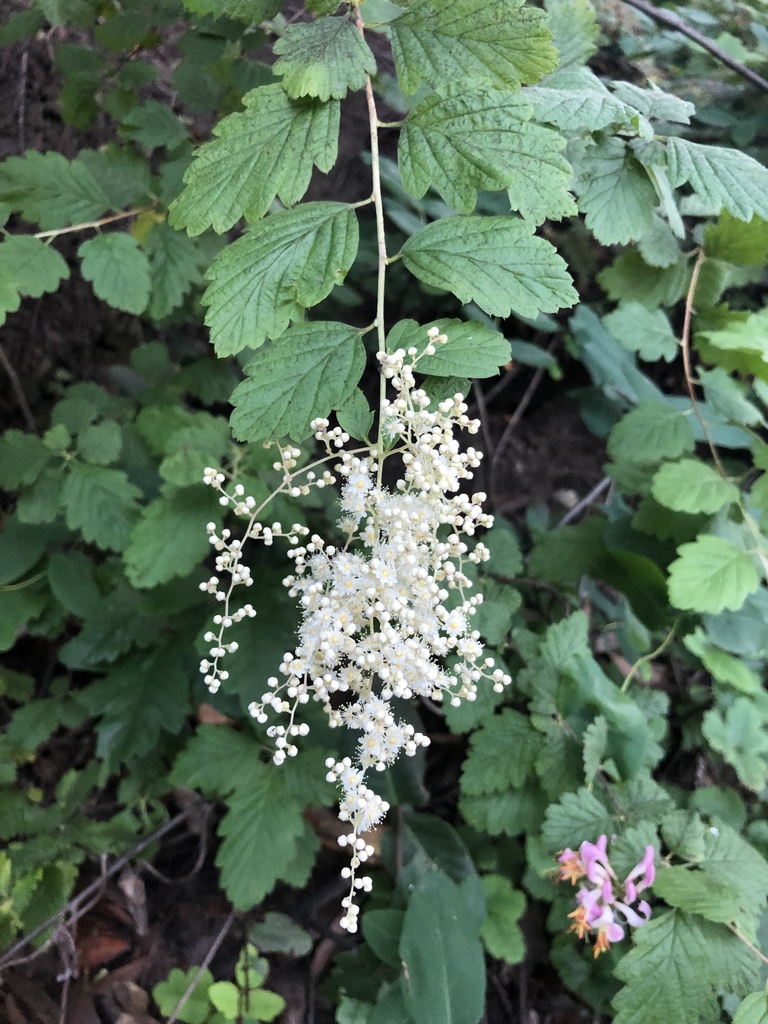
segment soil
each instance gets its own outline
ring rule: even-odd
[[[287,1000],[283,1024],[332,1024],[333,1010],[323,991],[333,954],[355,945],[337,926],[338,855],[332,838],[322,852],[308,888],[300,894],[280,888],[254,913],[233,915],[220,889],[214,864],[216,809],[197,804],[162,841],[148,864],[136,859],[96,887],[90,904],[74,908],[45,952],[3,972],[0,993],[0,1024],[151,1024],[161,1018],[148,996],[153,985],[166,978],[171,968],[201,964],[219,942],[209,966],[216,978],[229,978],[251,923],[272,909],[289,915],[311,933],[314,948],[306,957],[271,953],[269,985]],[[76,271],[55,294],[25,300],[0,331],[0,428],[45,429],[50,408],[67,382],[93,379],[108,386],[107,368],[148,337],[139,319],[116,312],[98,300]],[[527,368],[515,368],[486,407],[483,438],[487,453],[485,486],[496,512],[516,520],[531,503],[542,501],[560,516],[601,479],[604,452],[582,423],[562,381],[553,392],[546,379]],[[57,104],[59,80],[53,64],[54,45],[65,30],[56,30],[29,43],[0,49],[0,160],[29,150],[54,150],[72,158],[83,145],[98,147],[111,136],[109,125],[102,119],[84,137],[63,122]],[[514,969],[489,961],[486,1024],[588,1024],[597,1018],[569,995],[538,953],[537,938],[544,930],[541,910],[534,902],[524,921],[529,953],[526,961]],[[357,154],[367,131],[364,110],[353,106],[346,115],[342,152]],[[26,641],[19,649],[28,671],[46,673],[55,654],[48,641]],[[72,765],[73,747],[65,742],[46,752],[53,774]],[[360,171],[354,157],[340,162],[338,179],[353,182]],[[83,871],[76,892],[99,880],[97,864]],[[74,266],[76,239],[58,247]],[[26,6],[23,0],[4,0],[3,14]],[[170,814],[182,812],[189,794],[179,794]]]

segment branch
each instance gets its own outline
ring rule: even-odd
[[[729,55],[718,45],[682,20],[679,16],[671,12],[655,7],[646,0],[624,0],[624,2],[657,21],[682,34],[709,52],[720,62],[762,90],[768,93],[768,81],[760,75]]]

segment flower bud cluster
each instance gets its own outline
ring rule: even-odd
[[[577,909],[567,916],[573,919],[570,930],[575,931],[580,939],[590,932],[595,932],[594,957],[609,949],[611,942],[621,941],[625,935],[625,929],[620,922],[633,927],[640,927],[650,919],[651,909],[646,900],[638,900],[639,893],[652,885],[655,876],[654,847],[650,845],[646,847],[644,856],[620,885],[610,864],[607,852],[607,835],[601,835],[596,844],[583,841],[577,853],[568,848],[558,856],[560,879],[570,881],[574,885],[581,880],[586,880],[576,895]]]
[[[454,704],[475,699],[478,682],[485,678],[499,692],[511,679],[485,653],[472,619],[483,597],[472,594],[466,564],[486,561],[490,552],[481,542],[470,548],[464,538],[493,523],[481,507],[486,495],[459,493],[461,482],[470,479],[482,456],[472,447],[462,450],[454,436],[456,426],[475,434],[480,424],[468,418],[463,396],[458,394],[434,406],[427,394],[416,386],[414,371],[420,355],[412,348],[378,356],[395,396],[380,405],[382,444],[357,453],[343,450],[348,435],[325,420],[314,420],[315,437],[336,461],[334,472],[341,480],[341,528],[347,539],[338,547],[295,526],[288,532],[293,570],[283,582],[303,612],[296,649],[285,654],[277,676],[268,679],[268,690],[248,708],[257,721],[267,723],[270,712],[285,716],[285,724],[269,726],[278,765],[298,751],[293,739],[306,733],[307,726],[296,722],[301,705],[311,700],[321,703],[332,728],[345,727],[359,734],[354,758],[327,761],[328,779],[341,786],[340,818],[350,824],[350,833],[339,841],[353,852],[344,876],[351,880],[341,925],[353,932],[357,927],[356,891],[370,888],[368,877],[357,877],[357,870],[371,854],[364,835],[384,818],[389,806],[365,783],[368,770],[382,771],[401,754],[412,756],[430,740],[397,717],[395,701],[417,696]],[[223,531],[211,539],[218,551],[217,568],[247,586],[250,579],[241,561],[241,547]],[[214,688],[222,677],[217,658],[231,649],[215,636],[210,661],[205,663],[206,682]],[[399,454],[403,472],[392,488],[383,486],[383,461]],[[430,355],[448,339],[433,330],[423,354]],[[250,521],[247,535],[266,541],[266,529]],[[282,465],[288,476],[294,471],[285,463],[298,457],[293,449],[284,449]],[[215,577],[206,587],[222,599]],[[221,489],[220,475],[208,481]]]

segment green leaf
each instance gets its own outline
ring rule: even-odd
[[[31,620],[41,613],[48,601],[42,585],[38,584],[11,591],[0,590],[0,652],[8,651],[17,641],[20,632],[27,624]]]
[[[591,785],[595,778],[605,756],[608,733],[608,723],[603,716],[597,716],[587,727],[584,733],[583,744],[583,764],[585,781],[587,785]]]
[[[223,16],[241,20],[251,24],[257,24],[278,14],[282,6],[282,0],[183,0],[185,8],[197,14],[212,14],[216,16]]]
[[[106,549],[121,551],[126,547],[137,509],[137,499],[142,496],[140,490],[129,482],[127,475],[122,471],[73,461],[63,487],[62,498],[66,514],[67,525],[73,530],[80,530],[85,541]]]
[[[660,305],[669,306],[675,305],[685,292],[690,278],[690,270],[687,260],[681,256],[677,262],[667,267],[649,266],[638,251],[626,250],[608,267],[597,275],[598,282],[613,302],[627,300],[640,302],[650,310]]]
[[[238,439],[251,441],[275,439],[289,434],[298,440],[309,436],[311,421],[344,404],[353,393],[365,367],[365,353],[357,329],[334,322],[311,322],[293,326],[255,356],[244,368],[248,378],[237,386],[231,400],[235,408],[231,420],[233,432]]]
[[[342,283],[356,255],[358,246],[358,227],[354,210],[344,203],[315,202],[275,214],[251,228],[246,235],[225,249],[214,262],[208,273],[210,284],[202,300],[209,308],[206,319],[218,355],[232,355],[246,347],[257,348],[267,338],[277,339],[291,322],[302,319],[305,310],[328,296],[336,284]]]
[[[469,796],[500,792],[509,789],[520,789],[533,769],[541,743],[540,735],[534,730],[527,718],[510,708],[504,708],[499,715],[493,715],[480,729],[473,733],[470,739],[470,748],[462,770],[461,783],[461,793]]]
[[[706,253],[708,257],[733,263],[761,267],[768,263],[768,221],[759,216],[755,215],[746,223],[725,210],[715,223],[708,224],[704,233]]]
[[[674,188],[688,183],[707,208],[716,213],[724,208],[741,221],[750,221],[755,214],[768,220],[768,170],[756,161],[740,151],[695,143],[676,137],[669,137],[667,144],[667,157],[669,178]]]
[[[397,322],[387,337],[387,349],[391,352],[399,348],[408,349],[414,346],[419,352],[418,371],[437,377],[483,378],[496,375],[500,366],[506,365],[510,361],[511,353],[510,343],[498,332],[490,329],[475,321],[468,322],[455,319],[438,319],[422,326],[415,321],[408,319]],[[448,337],[447,342],[435,346],[436,352],[431,356],[421,354],[430,343],[428,333],[433,327]]]
[[[724,714],[717,708],[713,708],[704,715],[702,730],[704,737],[711,745],[736,771],[740,780],[747,788],[757,792],[762,792],[768,778],[768,733],[753,701],[739,696]]]
[[[362,920],[362,927],[363,935],[369,947],[380,960],[392,967],[399,968],[400,964],[399,944],[402,931],[404,912],[400,910],[390,909],[375,909],[366,912]]]
[[[694,104],[663,90],[651,81],[649,89],[623,81],[610,83],[614,93],[621,101],[649,118],[689,125],[691,116],[695,114]]]
[[[133,237],[124,233],[115,232],[99,235],[82,243],[77,251],[82,261],[81,272],[85,279],[91,281],[96,295],[117,309],[136,314],[143,313],[149,300],[150,288],[150,274],[149,263]]]
[[[661,466],[654,476],[652,486],[653,497],[661,504],[676,511],[691,513],[714,513],[725,505],[737,501],[739,497],[739,488],[730,481],[724,480],[716,469],[700,460],[688,458],[675,462],[668,462]]]
[[[654,882],[653,889],[654,893],[670,905],[690,913],[698,914],[710,921],[722,923],[731,923],[737,921],[739,914],[739,892],[718,879],[709,877],[703,872],[681,866],[665,867],[660,869]]]
[[[67,611],[80,617],[86,617],[97,611],[102,598],[101,593],[93,578],[93,564],[82,552],[74,551],[56,552],[49,557],[48,578],[52,593]]]
[[[453,292],[462,303],[474,301],[486,312],[493,316],[508,317],[513,310],[520,315],[535,318],[539,312],[552,312],[575,303],[578,298],[563,260],[549,243],[533,235],[533,225],[506,217],[456,217],[445,218],[428,225],[407,240],[401,251],[405,264],[412,273],[426,284]]]
[[[376,75],[376,61],[367,44],[352,22],[344,17],[332,18],[319,18],[311,22],[289,25],[284,34],[274,43],[274,52],[280,56],[273,66],[273,73],[283,76],[283,88],[293,100],[308,96],[323,100],[344,98],[349,90],[359,90],[365,86],[366,75]]]
[[[759,673],[748,667],[744,660],[722,650],[713,644],[701,628],[698,627],[684,638],[685,646],[702,661],[704,666],[714,679],[727,685],[740,692],[754,696],[762,691],[762,681]]]
[[[261,760],[262,745],[248,736],[221,726],[202,726],[178,758],[171,774],[175,784],[200,788],[205,793],[227,796],[228,810],[218,829],[223,839],[216,861],[221,870],[222,883],[233,905],[239,909],[249,909],[262,900],[280,878],[283,867],[291,862],[296,852],[296,840],[303,832],[302,804],[287,788],[286,773]]]
[[[740,1005],[733,1019],[733,1024],[768,1024],[768,1001],[765,990],[751,994],[746,997]]]
[[[718,1020],[720,1011],[715,991],[722,988],[731,991],[748,991],[755,986],[758,962],[743,943],[722,926],[676,911],[659,914],[634,933],[635,947],[621,959],[615,973],[626,984],[613,1001],[618,1012],[613,1024],[699,1024],[701,1019]]]
[[[742,606],[746,597],[758,588],[760,580],[751,556],[726,539],[710,535],[701,535],[695,542],[682,545],[678,550],[678,557],[669,567],[669,596],[673,605],[679,609],[716,614],[724,609],[735,611]]]
[[[0,585],[9,584],[23,576],[37,563],[46,547],[49,538],[44,530],[21,523],[14,515],[4,519],[2,533],[0,533]]]
[[[637,353],[641,359],[652,362],[661,359],[670,362],[676,358],[678,351],[678,343],[667,316],[662,309],[649,310],[644,305],[630,300],[622,303],[613,312],[602,318],[604,326],[628,351]]]
[[[537,81],[556,66],[557,54],[551,43],[544,12],[522,7],[522,0],[491,0],[480,7],[471,0],[415,0],[404,13],[390,23],[392,48],[400,87],[407,96],[413,94],[423,80],[436,87],[462,82],[481,83],[514,88]]]
[[[55,229],[100,218],[110,207],[110,199],[89,169],[86,162],[79,157],[70,162],[59,153],[28,151],[24,156],[7,158],[0,165],[0,201],[6,202],[29,222],[38,223],[44,230]]]
[[[166,222],[155,224],[142,245],[149,262],[151,290],[148,313],[155,320],[162,319],[183,303],[193,286],[200,281],[200,266],[203,261],[203,256],[195,242],[183,233],[173,230]]]
[[[628,125],[632,119],[632,112],[626,105],[615,99],[598,78],[583,68],[579,73],[557,73],[546,80],[552,85],[528,87],[525,92],[526,101],[533,103],[536,120],[554,125],[564,131],[599,130],[612,125]]]
[[[581,788],[575,793],[564,793],[559,801],[548,808],[542,832],[543,839],[548,848],[552,850],[563,849],[568,846],[575,848],[583,841],[588,840],[594,842],[602,833],[611,833],[613,826],[613,819],[611,814],[595,795],[585,788]]]
[[[167,105],[153,99],[132,108],[121,121],[120,134],[149,150],[164,146],[170,150],[186,140],[188,136],[187,128]]]
[[[482,1013],[485,991],[485,972],[482,949],[475,930],[469,926],[466,904],[460,887],[439,869],[424,874],[411,893],[405,914],[399,954],[405,967],[404,999],[410,1016],[421,1024],[477,1024]]]
[[[369,436],[374,417],[373,412],[364,393],[359,388],[355,388],[349,397],[337,409],[337,417],[339,424],[350,436],[360,440],[366,440]]]
[[[707,402],[715,413],[728,420],[747,426],[757,426],[764,417],[758,407],[746,397],[747,387],[732,377],[722,367],[715,367],[711,370],[705,370],[699,367],[697,373],[699,381],[703,388]]]
[[[88,462],[99,465],[107,465],[115,461],[119,456],[122,446],[122,435],[120,427],[114,420],[104,420],[99,423],[86,425],[78,436],[77,445],[79,454]]]
[[[421,198],[433,184],[451,207],[459,212],[471,213],[475,207],[478,190],[496,191],[511,186],[512,206],[537,223],[575,213],[575,206],[568,191],[571,175],[570,166],[560,154],[565,142],[558,133],[529,122],[534,109],[523,98],[490,88],[468,90],[453,86],[441,93],[432,93],[411,110],[400,133],[399,164],[404,187],[416,198]]]
[[[183,728],[188,712],[190,679],[184,665],[182,647],[165,645],[148,653],[137,654],[126,659],[103,678],[89,685],[78,694],[78,701],[92,714],[102,718],[97,727],[97,755],[108,760],[113,769],[123,762],[132,762],[153,750],[164,731],[176,734]]]
[[[524,894],[513,887],[507,878],[496,874],[482,876],[482,881],[488,912],[480,933],[482,941],[491,956],[511,964],[519,963],[524,959],[526,950],[523,934],[518,922],[525,910],[526,902]]]
[[[582,67],[596,51],[600,30],[593,6],[588,0],[547,0],[545,7],[548,14],[548,26],[554,37],[554,44],[559,53],[558,72]]]
[[[184,176],[186,188],[171,206],[170,223],[176,227],[186,227],[191,235],[199,234],[209,226],[219,233],[230,229],[243,214],[250,221],[262,218],[277,195],[286,207],[298,202],[306,192],[314,166],[326,174],[336,162],[339,122],[339,101],[291,100],[279,83],[252,90],[242,99],[247,110],[227,116],[213,129],[218,138],[202,146]]]
[[[627,460],[643,463],[652,463],[665,458],[673,459],[694,448],[694,434],[688,417],[670,406],[655,402],[641,402],[615,425],[608,438],[608,454],[615,460]]]
[[[638,240],[638,251],[647,265],[663,269],[672,266],[678,262],[681,254],[679,241],[666,220],[654,213],[651,228]]]
[[[171,1016],[182,998],[186,996],[188,988],[192,984],[192,990],[181,1009],[178,1019],[186,1024],[203,1024],[209,1018],[211,1006],[208,997],[208,991],[213,983],[213,977],[210,971],[194,966],[185,972],[177,968],[172,969],[167,980],[154,986],[152,990],[153,997],[163,1015]]]
[[[614,137],[607,137],[600,142],[586,147],[577,166],[576,190],[579,196],[579,208],[585,215],[585,223],[598,241],[606,245],[623,244],[640,237],[651,227],[653,210],[657,202],[655,189],[645,170],[632,153],[624,140]]]
[[[248,933],[248,939],[263,953],[277,952],[287,953],[296,958],[304,957],[313,950],[313,942],[309,933],[286,914],[270,911],[265,914],[262,920],[252,925]]]
[[[14,490],[23,484],[29,485],[35,481],[53,456],[51,450],[35,435],[13,429],[7,431],[0,436],[0,487],[6,490]]]
[[[701,862],[705,856],[705,837],[707,830],[698,814],[692,811],[674,810],[664,816],[661,823],[661,830],[664,841],[671,852],[683,860],[694,862]]]
[[[210,547],[205,528],[207,521],[217,519],[217,505],[214,494],[199,486],[174,491],[168,495],[157,498],[147,506],[131,534],[129,543],[124,554],[126,573],[132,585],[139,588],[154,587],[175,577],[188,575],[197,564],[203,561]]]
[[[29,236],[7,236],[0,244],[0,324],[5,320],[3,311],[14,312],[19,308],[19,296],[39,297],[43,294],[57,289],[61,281],[69,277],[69,268],[59,253],[39,239]]]
[[[720,821],[718,827],[708,829],[705,836],[706,853],[699,867],[713,879],[719,879],[738,891],[741,895],[743,913],[754,917],[764,909],[768,900],[768,864],[764,856],[740,836],[736,830]]]

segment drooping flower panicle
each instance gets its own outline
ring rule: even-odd
[[[461,393],[436,404],[416,384],[417,348],[377,356],[395,395],[380,404],[380,443],[358,451],[340,450],[350,438],[323,419],[314,420],[315,439],[323,445],[341,483],[342,545],[329,545],[323,538],[300,527],[265,527],[256,521],[261,509],[237,487],[231,495],[224,489],[225,475],[207,469],[205,480],[220,492],[222,502],[249,519],[245,536],[271,544],[276,537],[287,536],[294,569],[283,582],[303,608],[296,649],[287,653],[266,690],[248,709],[256,720],[265,724],[272,713],[288,716],[286,724],[270,724],[267,731],[275,745],[274,761],[278,764],[298,752],[293,739],[309,732],[306,724],[297,721],[301,706],[311,700],[321,702],[332,728],[345,726],[359,734],[354,758],[327,759],[328,779],[341,786],[340,818],[351,826],[339,842],[352,850],[351,866],[343,872],[351,881],[341,925],[353,932],[358,926],[354,890],[370,888],[370,879],[356,876],[357,869],[373,852],[364,835],[384,818],[389,806],[365,782],[368,770],[382,771],[402,753],[412,757],[429,739],[398,717],[393,700],[421,697],[454,703],[475,699],[478,682],[485,678],[499,692],[511,679],[485,655],[479,632],[470,626],[482,596],[470,594],[472,583],[465,571],[467,564],[485,562],[490,552],[480,541],[471,548],[464,539],[493,523],[483,509],[484,493],[468,495],[458,490],[479,464],[482,455],[470,446],[463,451],[453,433],[457,427],[475,434],[480,422],[469,419]],[[220,666],[222,657],[237,646],[223,641],[224,630],[253,611],[248,604],[234,612],[229,609],[234,586],[252,582],[242,559],[242,542],[209,526],[210,541],[217,551],[217,572],[230,574],[229,587],[220,588],[218,575],[202,586],[224,603],[224,614],[214,618],[220,632],[206,634],[214,646],[200,667],[211,690],[228,677]],[[282,491],[295,495],[336,481],[332,474],[297,469],[298,449],[281,447]],[[399,455],[403,472],[392,488],[383,485],[383,461]],[[447,338],[432,329],[423,354],[431,355]]]
[[[601,835],[596,843],[583,842],[577,852],[569,848],[558,855],[560,879],[575,885],[584,878],[586,883],[576,893],[577,909],[567,916],[572,919],[571,930],[575,931],[580,939],[595,933],[594,957],[610,948],[611,943],[621,941],[625,936],[625,926],[640,927],[650,919],[651,909],[646,900],[637,900],[640,893],[652,885],[655,875],[655,852],[653,846],[647,845],[643,858],[630,872],[623,883],[619,883],[607,855],[607,835]]]

